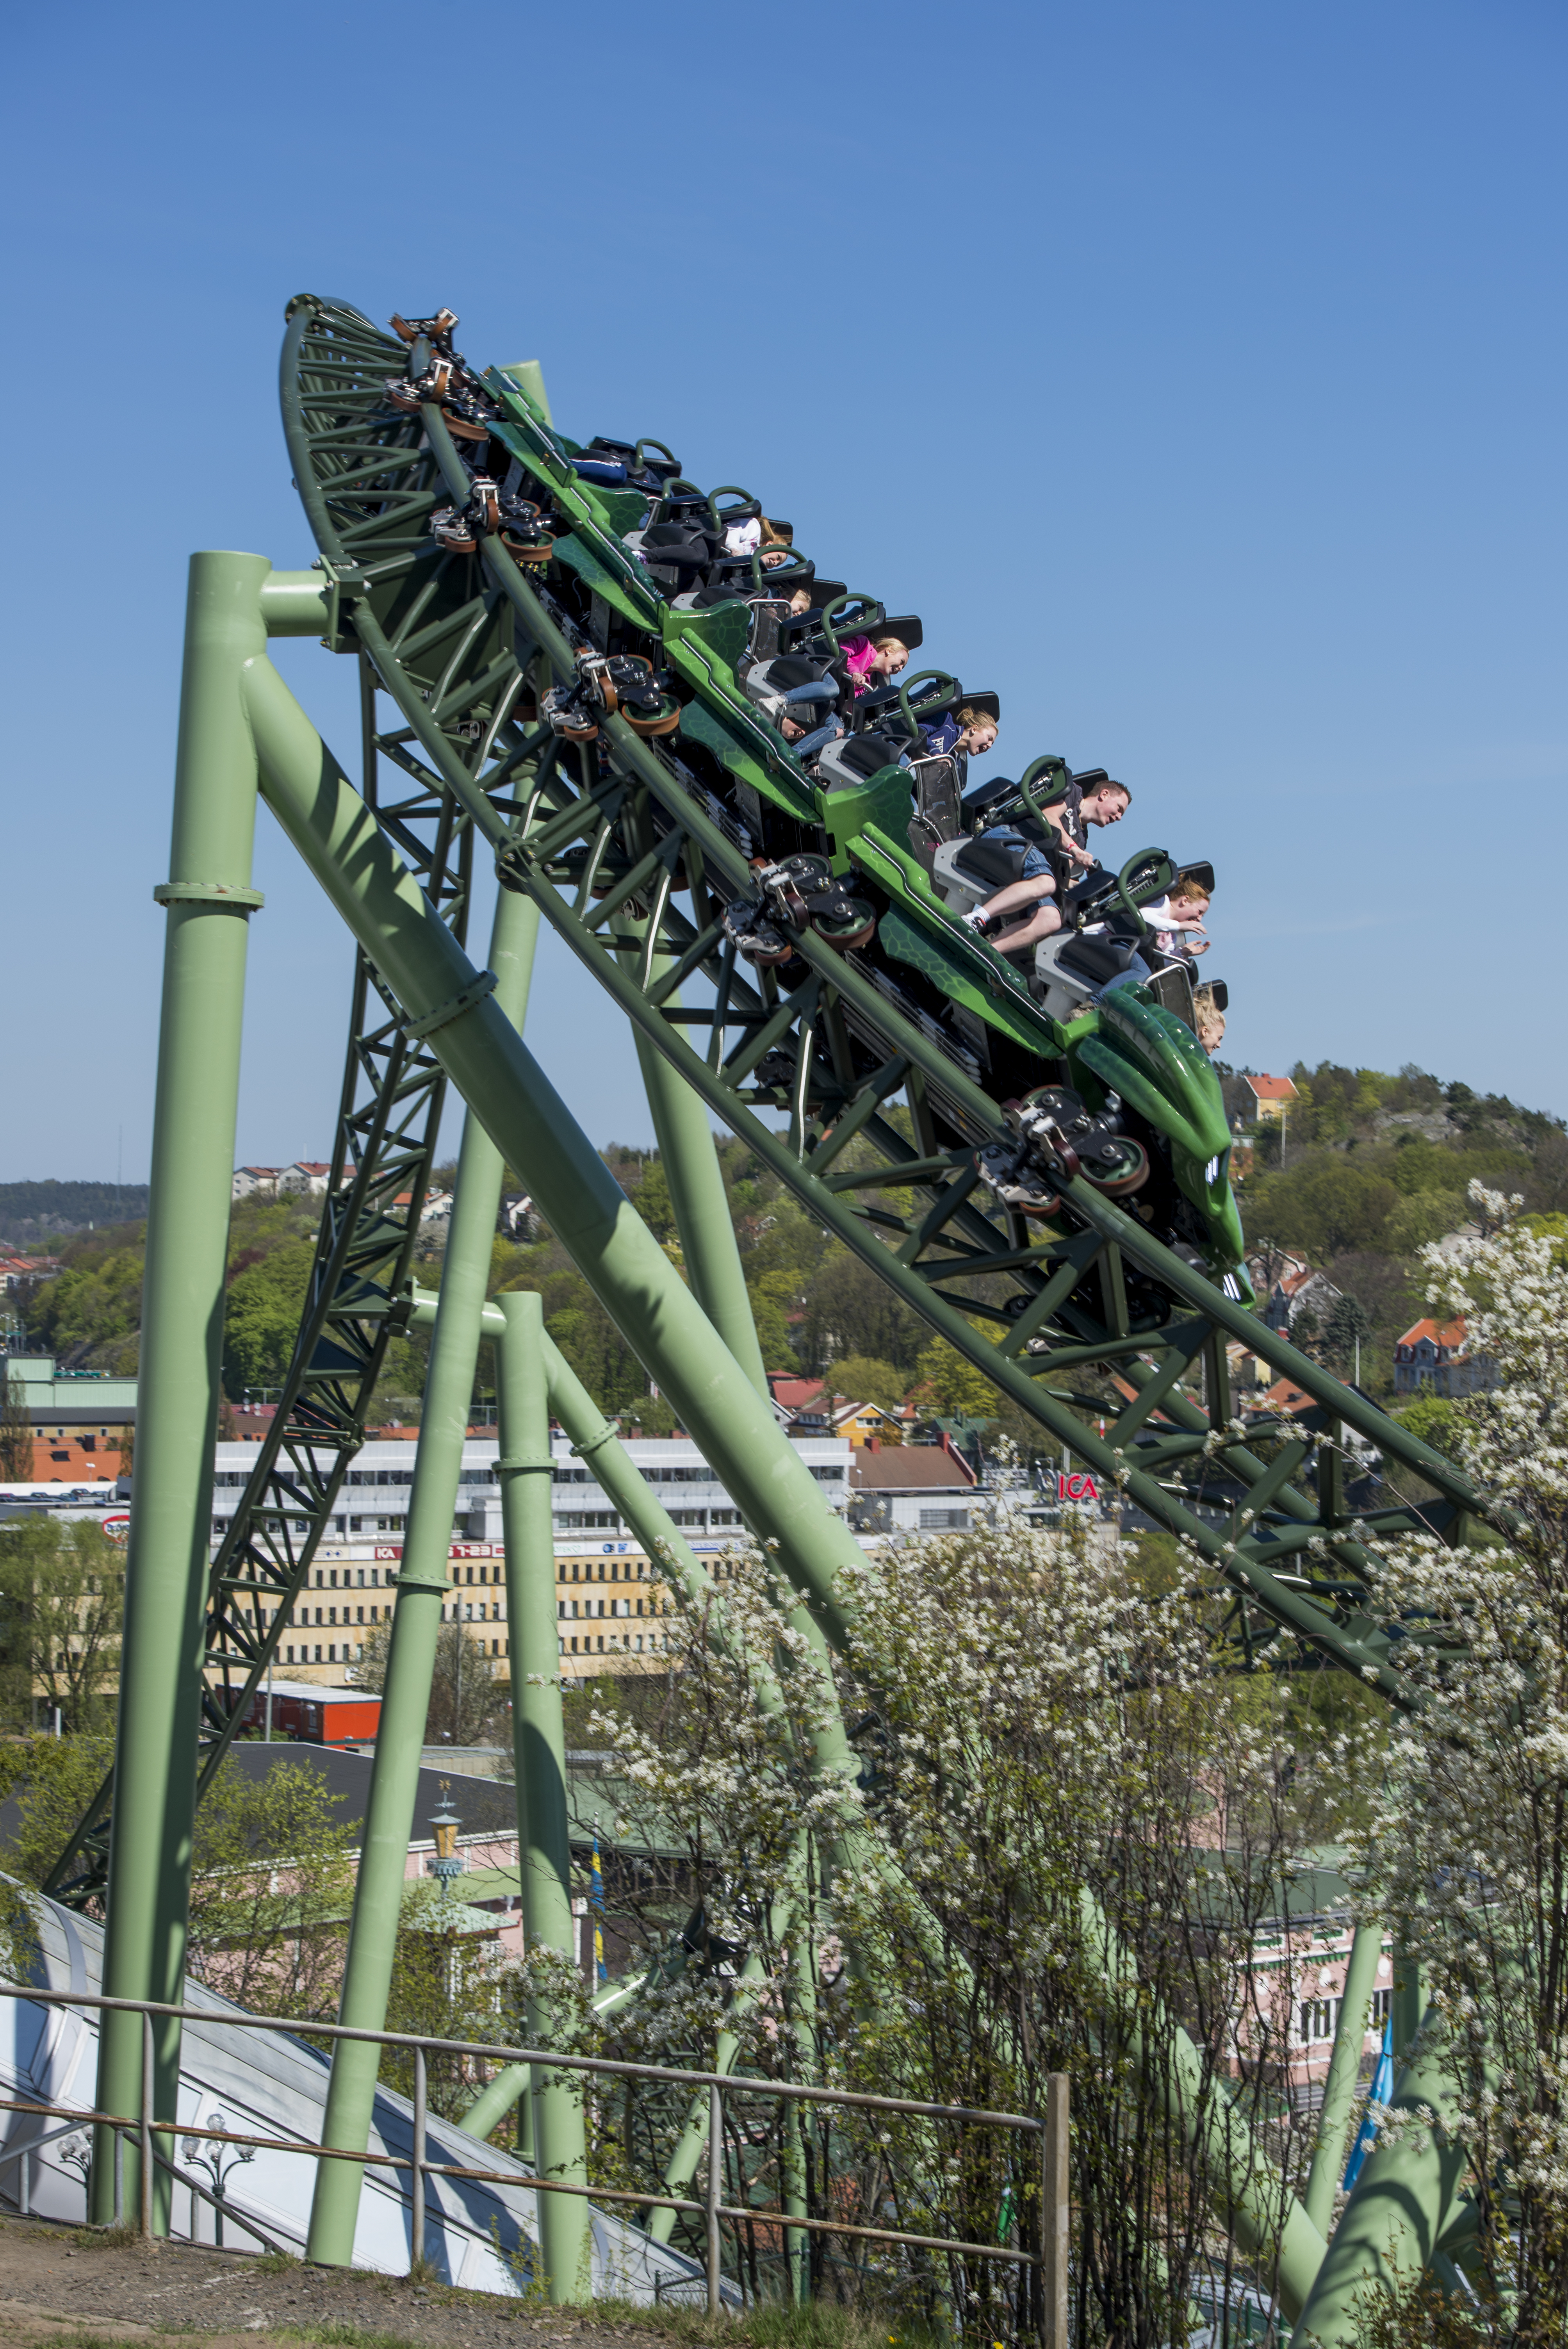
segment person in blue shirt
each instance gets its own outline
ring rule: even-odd
[[[995,746],[999,731],[996,717],[983,708],[965,705],[955,710],[944,711],[932,720],[919,723],[926,755],[959,754],[964,757],[984,755]]]

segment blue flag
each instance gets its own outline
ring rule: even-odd
[[[1370,2108],[1376,2104],[1387,2105],[1392,2094],[1393,2081],[1392,2047],[1392,2016],[1391,2013],[1385,2030],[1381,2051],[1369,2087],[1367,2104],[1347,2162],[1343,2183],[1346,2192],[1352,2189],[1377,2136],[1377,2123]]]

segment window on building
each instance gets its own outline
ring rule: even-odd
[[[1334,1997],[1300,2002],[1297,2015],[1297,2038],[1302,2044],[1311,2044],[1333,2038],[1343,2000]]]
[[[1386,2030],[1391,2017],[1393,1993],[1391,1987],[1374,1991],[1370,2002],[1368,2029],[1380,2034]]]
[[[924,1531],[966,1531],[969,1527],[969,1513],[967,1508],[931,1508],[923,1506],[920,1510],[918,1519],[919,1529]]]

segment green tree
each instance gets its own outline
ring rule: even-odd
[[[915,1399],[934,1406],[943,1416],[981,1418],[994,1414],[998,1395],[992,1382],[946,1340],[937,1338],[923,1350],[917,1361],[917,1382],[912,1392]]]
[[[1398,1410],[1396,1417],[1421,1442],[1451,1458],[1459,1459],[1460,1423],[1456,1419],[1456,1405],[1453,1399],[1422,1392]]]
[[[1403,1196],[1388,1219],[1384,1237],[1390,1250],[1402,1256],[1415,1256],[1425,1247],[1459,1229],[1471,1216],[1462,1189],[1442,1189],[1434,1187],[1418,1189]]]
[[[1366,1347],[1375,1335],[1372,1318],[1356,1296],[1342,1291],[1330,1307],[1324,1328],[1323,1351],[1328,1365],[1346,1373],[1355,1370],[1357,1347]]]
[[[1400,1195],[1392,1180],[1340,1152],[1321,1152],[1258,1184],[1249,1194],[1248,1237],[1303,1250],[1318,1263],[1345,1251],[1380,1247]]]
[[[53,1280],[38,1285],[27,1316],[30,1340],[57,1355],[64,1367],[75,1368],[89,1362],[125,1373],[134,1371],[139,1327],[144,1257],[141,1247],[109,1247],[95,1242],[80,1242],[69,1248],[64,1268]]]
[[[13,1380],[6,1360],[0,1355],[0,1475],[20,1481],[31,1481],[34,1463],[32,1421],[25,1398],[26,1390],[21,1380]]]
[[[354,1822],[342,1818],[323,1771],[310,1763],[254,1744],[227,1759],[196,1815],[191,1907],[191,1964],[199,1978],[253,2013],[322,2017],[336,2012],[353,1894]]]
[[[423,1741],[428,1746],[445,1743],[459,1746],[511,1740],[510,1677],[487,1652],[486,1644],[466,1623],[457,1622],[440,1626]],[[357,1682],[377,1692],[385,1688],[391,1630],[389,1622],[368,1629],[356,1667]]]
[[[896,1410],[903,1401],[910,1381],[888,1362],[863,1356],[848,1356],[830,1364],[824,1376],[827,1391],[854,1402],[874,1404],[887,1411]]]
[[[124,1579],[124,1556],[94,1522],[50,1519],[11,1520],[0,1527],[0,1708],[6,1726],[30,1730],[39,1706],[46,1716],[57,1710],[66,1732],[90,1736],[107,1731],[113,1719],[119,1663]]]
[[[787,1313],[798,1306],[802,1287],[798,1274],[789,1269],[777,1269],[762,1273],[748,1282],[748,1292],[765,1366],[770,1370],[795,1371],[798,1367]]]
[[[230,1283],[224,1325],[224,1380],[232,1395],[247,1388],[281,1385],[292,1359],[315,1254],[314,1240],[303,1235],[274,1247],[239,1273]]]
[[[805,1312],[801,1336],[801,1355],[809,1365],[820,1369],[831,1361],[854,1356],[886,1361],[902,1372],[913,1373],[927,1332],[922,1319],[890,1290],[874,1268],[842,1247],[830,1247],[805,1288]]]

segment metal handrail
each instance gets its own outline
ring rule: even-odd
[[[1001,2127],[1037,2135],[1046,2146],[1047,2124],[1037,2117],[959,2105],[606,2058],[294,2019],[229,2013],[173,2003],[0,1983],[0,1996],[44,2005],[137,2013],[143,2017],[144,2051],[141,2112],[119,2115],[26,2099],[0,2098],[0,2110],[67,2118],[76,2127],[112,2128],[116,2146],[116,2220],[124,2216],[120,2187],[122,2131],[135,2131],[141,2149],[139,2232],[152,2233],[151,2172],[160,2166],[208,2199],[212,2199],[154,2147],[154,2136],[172,2135],[411,2172],[410,2255],[416,2263],[425,2257],[426,2181],[432,2177],[517,2186],[518,2174],[428,2158],[428,2055],[432,2053],[707,2090],[709,2105],[708,2173],[703,2199],[528,2176],[529,2190],[694,2215],[705,2220],[705,2266],[708,2309],[717,2314],[721,2307],[722,2220],[758,2222],[799,2231],[836,2234],[1039,2268],[1047,2263],[1040,2251],[728,2204],[720,2199],[724,2095],[731,2090],[786,2101],[904,2114],[972,2126]],[[364,2152],[153,2117],[152,2025],[159,2017],[223,2028],[272,2032],[295,2037],[352,2040],[411,2050],[416,2060],[412,2154]],[[23,2209],[26,2216],[26,2160],[51,2139],[46,2137],[0,2158],[24,2161]],[[227,2206],[235,2222],[275,2249],[231,2203]]]

